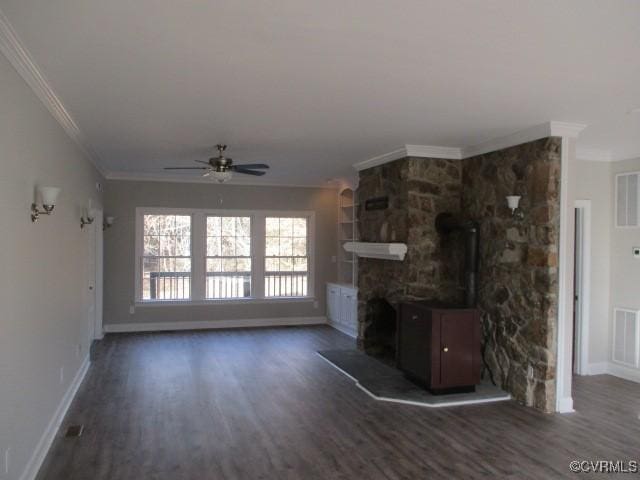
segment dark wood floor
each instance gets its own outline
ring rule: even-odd
[[[575,378],[575,414],[548,416],[513,402],[435,409],[378,402],[367,396],[348,379],[314,353],[320,349],[352,347],[352,340],[328,327],[313,327],[146,334],[108,335],[98,349],[97,355],[63,425],[82,423],[86,430],[80,438],[57,438],[39,476],[39,480],[260,479],[308,479],[545,478],[574,477],[567,466],[572,459],[640,459],[640,385],[608,376]]]

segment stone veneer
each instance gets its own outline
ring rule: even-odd
[[[464,213],[480,223],[480,239],[479,302],[485,335],[484,358],[496,381],[519,401],[547,412],[553,411],[555,406],[556,333],[558,306],[558,255],[560,204],[559,196],[560,176],[561,138],[551,137],[463,160],[463,189],[462,204]],[[522,221],[513,220],[504,197],[512,194],[521,195],[521,208],[525,216]],[[533,379],[526,378],[529,365],[533,370]]]
[[[545,411],[553,411],[555,399],[555,355],[557,306],[559,211],[560,139],[553,137],[539,140],[459,161],[410,157],[362,171],[358,188],[360,240],[374,242],[405,242],[409,250],[404,262],[360,258],[358,265],[359,307],[359,344],[363,346],[368,300],[378,297],[386,298],[393,306],[404,300],[436,300],[457,302],[462,300],[462,244],[456,237],[445,240],[435,231],[435,217],[442,212],[456,213],[480,223],[480,262],[478,307],[481,312],[485,340],[483,347],[484,360],[496,382],[511,393],[519,401]],[[512,194],[522,195],[521,206],[526,215],[523,221],[513,219],[504,197]],[[368,198],[389,196],[389,209],[366,211],[363,204]],[[526,378],[529,365],[533,370],[533,379]]]
[[[382,296],[395,307],[399,301],[430,298],[445,301],[458,301],[461,297],[460,266],[461,248],[453,248],[450,242],[444,244],[435,231],[435,218],[440,212],[460,212],[462,171],[460,161],[409,157],[362,171],[357,192],[359,203],[358,216],[360,240],[368,242],[401,242],[407,244],[408,250],[404,262],[363,258],[358,260],[359,314],[359,344],[363,348],[367,323],[367,301]],[[365,211],[364,203],[367,199],[388,195],[389,209]]]

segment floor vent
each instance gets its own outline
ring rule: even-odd
[[[67,428],[67,429],[65,433],[65,437],[67,438],[74,437],[79,437],[83,434],[84,426],[82,425],[72,425]]]

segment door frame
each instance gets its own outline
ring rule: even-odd
[[[94,315],[92,328],[89,329],[93,336],[89,340],[99,340],[104,337],[103,326],[103,210],[98,210],[95,212],[93,225],[95,234],[94,239],[95,243],[93,251],[95,256],[94,267],[95,278],[93,279],[94,291]]]
[[[591,261],[591,200],[575,200],[576,219],[576,263],[575,267],[576,279],[575,291],[578,295],[578,301],[576,305],[576,328],[574,344],[576,364],[575,373],[579,375],[589,375],[589,335],[590,313]]]

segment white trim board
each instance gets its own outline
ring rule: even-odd
[[[462,149],[463,154],[461,158],[467,158],[507,148],[547,137],[562,137],[577,138],[578,134],[587,126],[583,124],[554,121],[549,121],[514,133],[509,135],[487,141],[474,146],[466,147]]]
[[[614,376],[627,380],[635,382],[640,383],[640,369],[630,367],[613,362],[609,362],[607,365],[607,373]]]
[[[568,413],[573,411],[572,389],[573,322],[574,284],[573,278],[574,270],[575,198],[575,184],[572,177],[575,167],[575,138],[567,137],[561,137],[561,148],[560,207],[560,228],[558,246],[558,287],[557,326],[556,344],[557,348],[556,361],[556,411],[562,413]]]
[[[476,404],[491,403],[511,400],[511,395],[506,392],[504,396],[490,399],[462,400],[432,404],[428,404],[421,402],[397,399],[386,397],[380,397],[374,394],[360,384],[358,380],[354,377],[318,353],[316,352],[318,356],[330,365],[355,383],[355,385],[373,399],[379,401],[402,404],[427,408],[437,408],[457,406],[470,405]]]
[[[408,157],[433,158],[451,159],[462,160],[462,152],[460,148],[452,147],[447,147],[420,145],[405,145],[390,152],[370,158],[366,160],[356,163],[352,166],[355,170],[360,171],[395,161],[396,160]]]
[[[328,320],[328,325],[338,331],[347,335],[352,338],[357,339],[357,332],[347,328],[335,322],[330,322],[332,321]]]
[[[327,325],[327,318],[323,316],[315,317],[290,317],[268,318],[214,320],[202,321],[170,322],[148,322],[113,324],[108,324],[104,325],[104,332],[109,333],[171,331],[197,330],[214,329],[244,328],[265,327],[288,326]]]
[[[39,441],[19,480],[33,480],[35,479],[63,421],[72,402],[76,394],[86,375],[90,365],[90,358],[88,354],[84,359],[73,380],[69,386],[44,432]]]
[[[100,166],[98,156],[89,143],[87,139],[50,85],[42,72],[39,68],[2,11],[0,9],[0,50],[45,106],[71,139],[75,142],[93,165],[105,177],[107,172]]]
[[[579,282],[580,316],[580,321],[576,326],[577,330],[575,334],[578,338],[578,352],[577,373],[582,375],[588,372],[590,313],[591,287],[591,200],[575,200],[575,208],[581,210],[582,231],[575,237],[580,239],[580,245],[576,239],[576,249],[580,248],[580,256],[582,263],[580,270],[574,266],[574,269],[581,272],[581,277],[575,280]]]
[[[150,172],[115,172],[111,171],[104,175],[107,180],[114,181],[166,182],[167,183],[198,183],[206,184],[217,187],[236,186],[284,187],[293,188],[317,188],[333,190],[339,190],[340,184],[336,181],[329,181],[325,183],[307,184],[278,183],[276,180],[271,184],[269,179],[259,180],[255,180],[238,177],[233,178],[229,181],[222,184],[200,175],[195,176],[174,174],[166,174]]]
[[[596,375],[607,374],[609,370],[608,369],[608,362],[601,362],[597,363],[592,363],[587,366],[586,376],[587,375]]]
[[[405,145],[392,151],[354,164],[353,167],[357,172],[407,157],[436,158],[460,160],[487,153],[504,149],[543,138],[555,136],[560,137],[576,138],[586,125],[577,123],[549,121],[505,136],[489,140],[472,146],[462,147],[449,147],[422,145]],[[598,151],[601,156],[606,151]],[[611,153],[607,152],[607,158],[611,157]]]
[[[606,374],[638,383],[640,383],[640,369],[633,368],[610,361],[611,362],[602,362],[589,364],[588,375],[599,375]]]

